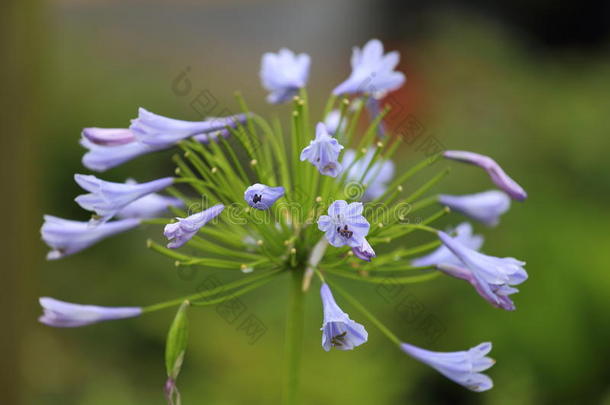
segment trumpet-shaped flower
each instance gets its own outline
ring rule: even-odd
[[[403,342],[400,346],[405,353],[435,369],[443,375],[453,381],[473,391],[480,392],[488,390],[492,388],[493,384],[492,380],[487,375],[480,373],[491,367],[496,362],[486,355],[492,350],[492,344],[488,342],[484,342],[466,351],[448,352],[436,352],[423,349]]]
[[[131,130],[124,128],[104,128],[90,127],[88,128],[84,128],[82,132],[83,137],[95,144],[105,146],[114,146],[123,145],[135,141],[135,136]]]
[[[376,98],[382,98],[386,93],[397,89],[402,86],[405,81],[405,77],[403,73],[394,70],[398,64],[400,57],[399,53],[395,51],[384,54],[383,44],[378,39],[372,39],[361,49],[354,46],[351,61],[352,72],[350,76],[333,90],[333,94],[337,95],[344,94],[350,94],[369,93]]]
[[[47,260],[55,260],[78,252],[108,237],[134,228],[140,224],[139,219],[127,219],[104,223],[96,227],[91,227],[88,222],[84,222],[68,220],[48,215],[44,215],[45,221],[41,229],[42,238],[47,245],[53,249],[47,256]]]
[[[92,142],[88,137],[83,136],[80,141],[81,145],[88,150],[82,158],[83,165],[89,169],[99,172],[103,172],[107,170],[118,166],[139,156],[164,149],[164,147],[155,147],[134,141],[128,143],[116,145],[105,145]]]
[[[199,230],[203,226],[222,212],[224,208],[224,204],[219,204],[201,212],[191,215],[185,218],[175,218],[179,221],[165,226],[164,231],[164,236],[170,240],[166,247],[174,249],[181,247],[191,239]]]
[[[338,162],[338,158],[343,146],[339,144],[337,140],[329,135],[324,123],[318,123],[316,127],[316,136],[314,140],[309,143],[311,144],[303,149],[300,156],[301,161],[307,160],[315,166],[321,174],[335,177],[342,171],[342,165]]]
[[[365,201],[371,201],[383,195],[387,189],[387,184],[394,178],[395,166],[391,160],[377,159],[373,165],[370,165],[375,153],[375,149],[371,148],[359,159],[355,163],[356,153],[354,150],[346,150],[343,156],[342,166],[348,170],[347,179],[357,182],[362,182],[364,186],[362,199]]]
[[[359,247],[354,247],[353,246],[352,251],[354,255],[362,260],[369,262],[376,256],[375,252],[371,246],[365,238],[363,244]]]
[[[527,198],[527,193],[520,185],[507,175],[497,162],[490,157],[467,151],[462,151],[450,150],[443,153],[444,157],[449,159],[471,164],[481,167],[487,172],[494,184],[507,193],[512,198],[516,200],[522,201]]]
[[[491,190],[485,192],[474,194],[458,196],[442,194],[439,197],[439,202],[444,205],[448,206],[451,210],[459,212],[488,226],[496,226],[499,222],[499,217],[510,208],[510,199],[503,191]]]
[[[173,197],[161,195],[156,193],[151,193],[130,203],[119,211],[115,216],[119,218],[142,218],[140,219],[155,218],[164,215],[167,211],[169,207],[183,207],[184,203],[181,199]],[[125,182],[128,184],[137,184],[134,180],[129,179]]]
[[[414,266],[436,266],[440,264],[448,264],[452,265],[463,266],[462,262],[458,257],[453,254],[451,250],[444,245],[440,245],[436,250],[429,254],[415,259],[410,262]],[[456,235],[452,238],[462,245],[470,249],[479,250],[483,243],[483,237],[479,235],[474,235],[472,231],[472,227],[470,223],[464,222],[457,226],[454,231]]]
[[[186,121],[169,118],[150,112],[143,108],[139,108],[138,118],[132,120],[130,128],[139,142],[157,148],[167,148],[172,146],[180,140],[198,135],[221,130],[229,126],[234,126],[241,122],[245,122],[246,114],[241,114],[225,117],[215,117],[209,118],[203,121]]]
[[[328,215],[324,215],[320,216],[317,223],[320,230],[326,233],[326,238],[331,245],[335,247],[339,247],[347,245],[353,248],[361,248],[365,242],[365,238],[368,233],[370,228],[370,224],[362,214],[363,208],[363,204],[359,202],[354,202],[349,204],[343,200],[336,200],[328,207]]]
[[[75,179],[78,184],[89,193],[78,196],[75,200],[81,207],[87,210],[95,212],[99,218],[94,218],[93,224],[107,221],[129,204],[147,195],[161,190],[168,187],[173,183],[174,179],[170,177],[163,178],[145,183],[118,183],[103,181],[91,175],[86,175],[76,174]]]
[[[275,104],[283,103],[289,100],[298,93],[298,90],[306,85],[308,78],[310,63],[310,59],[309,55],[303,53],[297,55],[287,48],[281,48],[278,53],[265,53],[262,57],[260,75],[261,80],[264,88],[270,92],[267,98],[267,102]]]
[[[89,305],[84,305],[65,302],[48,297],[40,297],[39,302],[44,311],[39,320],[43,324],[54,327],[78,327],[105,321],[128,318],[139,316],[142,312],[141,307],[108,307]]]
[[[275,202],[275,201],[283,196],[285,192],[283,187],[270,187],[259,183],[257,183],[247,188],[244,194],[244,199],[248,204],[250,206],[256,209],[263,210],[269,209]]]
[[[350,319],[348,314],[343,311],[337,304],[328,285],[325,282],[321,287],[320,291],[323,307],[324,318],[322,329],[322,346],[326,352],[330,351],[333,347],[339,350],[352,350],[356,347],[366,342],[368,338],[368,333],[362,325]]]

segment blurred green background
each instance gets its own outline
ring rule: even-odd
[[[355,351],[325,353],[320,346],[321,307],[315,290],[308,298],[302,381],[303,404],[610,404],[610,274],[610,217],[607,212],[610,193],[610,48],[608,3],[584,3],[561,7],[552,2],[476,3],[447,2],[434,6],[421,2],[368,1],[298,2],[248,1],[161,2],[64,0],[51,2],[7,1],[2,16],[3,105],[2,160],[6,218],[1,291],[5,320],[1,334],[1,404],[162,404],[164,338],[173,313],[169,311],[130,320],[64,330],[38,325],[37,296],[45,295],[76,302],[116,305],[142,305],[192,292],[210,273],[178,274],[173,264],[145,248],[146,237],[161,240],[160,227],[148,226],[108,240],[80,254],[55,262],[45,262],[46,247],[38,238],[43,213],[83,220],[88,216],[72,200],[79,192],[72,174],[86,171],[80,164],[79,132],[84,126],[124,127],[141,106],[168,116],[197,119],[188,98],[173,93],[172,82],[187,67],[195,90],[208,90],[222,108],[237,110],[232,93],[241,89],[256,112],[269,113],[258,77],[260,54],[283,46],[312,55],[309,91],[319,113],[330,89],[348,74],[351,48],[377,36],[391,49],[401,50],[401,67],[409,81],[395,96],[406,114],[412,114],[448,148],[471,150],[494,156],[530,193],[526,204],[515,203],[497,229],[476,228],[486,235],[486,253],[525,259],[530,278],[515,298],[519,310],[509,313],[490,307],[467,284],[445,277],[407,289],[444,326],[445,332],[432,344],[371,287],[352,286],[371,308],[405,339],[433,350],[458,350],[491,339],[497,364],[490,371],[496,388],[483,394],[470,393],[402,354],[371,326],[369,343]],[[283,279],[242,299],[268,330],[254,345],[211,308],[191,311],[192,329],[188,354],[179,383],[185,404],[272,404],[280,399],[287,280]],[[144,180],[166,175],[174,169],[167,153],[141,158],[104,174],[104,179],[120,181],[129,176]],[[464,194],[492,188],[481,172],[456,165],[441,189]],[[411,166],[421,155],[405,146],[400,152],[400,168]],[[463,220],[456,214],[447,223]]]

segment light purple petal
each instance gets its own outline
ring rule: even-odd
[[[441,194],[439,197],[439,202],[444,205],[448,206],[451,210],[459,212],[471,218],[489,226],[496,226],[499,222],[499,217],[510,208],[510,198],[503,192],[495,190],[492,190],[481,193],[457,196]]]
[[[61,301],[47,297],[42,297],[38,300],[44,311],[43,315],[38,320],[45,325],[56,327],[78,327],[109,320],[114,320],[139,316],[142,312],[141,307],[107,307],[88,305],[75,304]]]
[[[306,54],[302,54],[296,55],[290,50],[283,48],[277,53],[266,53],[262,56],[260,75],[263,87],[271,93],[267,96],[267,101],[274,104],[283,103],[289,100],[298,93],[298,90],[306,85],[308,78],[310,62],[310,57]]]
[[[270,187],[259,183],[257,183],[247,188],[244,194],[244,200],[253,208],[261,210],[267,210],[274,204],[276,200],[280,198],[284,195],[285,191],[283,187]]]
[[[328,285],[325,282],[321,287],[320,291],[323,307],[324,319],[322,329],[322,346],[327,352],[334,348],[338,350],[350,350],[364,343],[368,340],[368,333],[362,325],[350,319],[348,314],[342,311],[336,302]]]
[[[173,249],[181,247],[189,241],[199,230],[202,227],[222,212],[224,208],[224,204],[218,204],[208,209],[185,218],[176,218],[178,222],[166,225],[164,231],[164,236],[170,240],[166,247]]]

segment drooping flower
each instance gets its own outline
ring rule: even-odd
[[[88,127],[90,128],[83,128],[82,135],[91,142],[98,145],[107,146],[114,146],[123,145],[135,141],[135,137],[132,131],[126,128],[106,128]]]
[[[333,110],[329,112],[325,118],[324,123],[329,134],[333,136],[339,131],[343,131],[345,128],[348,120],[344,119],[341,123],[341,114],[339,110]]]
[[[359,247],[353,247],[352,250],[355,256],[365,261],[370,262],[372,258],[374,258],[376,255],[373,249],[366,239],[365,238],[363,244]]]
[[[278,53],[265,53],[262,57],[260,75],[263,87],[270,92],[267,98],[267,102],[275,104],[283,103],[289,100],[298,93],[298,90],[306,85],[308,79],[310,63],[310,56],[304,53],[298,55],[285,48],[281,48]]]
[[[499,217],[510,208],[510,199],[503,191],[491,190],[489,191],[473,194],[458,196],[443,194],[439,195],[439,202],[444,205],[471,218],[489,226],[496,226],[499,222]]]
[[[481,167],[487,172],[494,184],[507,193],[512,198],[516,200],[522,201],[527,198],[527,193],[520,185],[507,175],[497,162],[490,157],[475,153],[466,151],[448,150],[443,153],[443,156],[449,159],[471,164]]]
[[[183,207],[184,203],[181,199],[173,197],[161,195],[156,193],[151,193],[130,203],[119,211],[116,215],[117,218],[142,218],[140,219],[155,218],[164,215],[167,211],[169,207]],[[128,184],[137,184],[134,180],[129,179],[125,182]]]
[[[383,195],[387,189],[387,184],[394,178],[395,166],[391,160],[377,159],[373,165],[369,166],[375,154],[375,148],[370,148],[367,153],[355,162],[356,154],[354,150],[346,150],[343,156],[342,165],[348,171],[347,178],[349,181],[362,182],[364,187],[362,199],[365,201],[371,201]]]
[[[89,169],[99,172],[103,172],[107,170],[118,166],[139,156],[165,149],[165,147],[154,147],[135,141],[123,144],[110,146],[98,144],[83,136],[80,141],[81,146],[88,150],[84,155],[82,159],[83,165]]]
[[[143,108],[139,108],[138,118],[133,120],[129,129],[133,132],[137,140],[142,143],[157,148],[167,148],[172,146],[180,140],[202,134],[224,129],[229,126],[234,126],[241,122],[245,122],[246,114],[241,114],[224,117],[212,117],[202,121],[187,121],[174,119],[166,117],[150,112]]]
[[[348,78],[333,90],[333,94],[337,95],[344,94],[353,94],[368,93],[372,95],[376,98],[382,98],[386,93],[397,89],[402,86],[405,81],[405,77],[403,73],[394,70],[398,63],[400,58],[399,53],[395,51],[384,54],[383,44],[378,39],[373,39],[366,43],[362,50],[354,46],[351,61],[352,72]]]
[[[350,319],[348,314],[343,311],[337,304],[328,285],[323,283],[320,291],[323,307],[324,319],[322,329],[322,346],[326,352],[330,351],[333,347],[339,350],[352,350],[356,347],[366,342],[368,338],[368,333],[362,325]]]
[[[84,305],[65,302],[48,297],[40,297],[39,302],[44,311],[39,320],[43,324],[54,327],[78,327],[92,324],[104,321],[128,318],[139,316],[142,312],[141,307],[108,307],[89,305]]]
[[[439,237],[443,243],[454,255],[458,257],[461,261],[475,276],[488,284],[499,285],[516,285],[521,283],[528,278],[527,273],[523,267],[526,263],[510,257],[500,258],[483,254],[464,245],[454,238],[441,231],[438,232]]]
[[[265,210],[270,208],[275,202],[277,200],[283,196],[285,192],[284,187],[270,187],[264,184],[256,183],[245,190],[244,195],[244,200],[252,207],[259,210]]]
[[[463,262],[448,249],[445,245],[442,245],[429,254],[415,259],[411,261],[411,265],[420,267],[429,266],[433,266],[441,264],[448,264],[460,266],[463,266]],[[461,245],[473,250],[479,250],[483,243],[483,237],[480,235],[474,235],[471,224],[466,222],[464,222],[457,226],[453,231],[457,235],[452,238],[461,244]]]
[[[321,174],[335,177],[342,171],[342,166],[338,161],[339,154],[343,147],[338,141],[329,135],[324,123],[319,122],[316,127],[316,135],[315,139],[311,141],[309,146],[305,147],[302,151],[300,157],[301,162],[307,160],[315,166]]]
[[[495,361],[486,355],[491,351],[493,345],[489,342],[485,342],[466,351],[448,352],[436,352],[423,349],[403,342],[400,346],[405,353],[435,369],[449,379],[473,391],[480,392],[488,390],[493,387],[493,383],[490,377],[481,373],[494,365]]]
[[[98,217],[93,220],[94,224],[106,222],[108,220],[129,204],[147,195],[161,190],[171,185],[175,179],[168,177],[144,183],[137,184],[131,183],[116,183],[101,180],[91,175],[87,175],[75,174],[75,181],[84,189],[90,193],[81,195],[74,199],[84,209],[95,212]]]
[[[42,238],[47,245],[53,249],[47,255],[47,260],[55,260],[78,252],[108,237],[134,228],[140,224],[140,220],[136,219],[127,219],[100,224],[99,226],[91,227],[89,223],[64,219],[48,215],[44,215],[45,221],[41,229]]]
[[[224,204],[219,204],[200,212],[189,216],[185,218],[175,218],[179,221],[165,226],[164,231],[164,236],[170,240],[166,247],[174,249],[181,247],[191,239],[199,230],[203,226],[222,212],[224,208]]]
[[[485,282],[482,278],[478,277],[471,271],[461,265],[455,265],[447,263],[439,263],[436,267],[445,274],[467,281],[474,287],[478,294],[494,306],[511,312],[517,308],[509,296],[510,295],[518,292],[519,290],[506,284],[497,285]]]
[[[347,245],[353,248],[361,248],[365,242],[365,238],[368,233],[370,228],[370,224],[362,214],[364,205],[360,202],[354,202],[349,204],[343,200],[336,200],[328,207],[328,215],[324,215],[320,216],[317,222],[319,229],[326,233],[326,238],[331,245],[335,247],[339,247]]]

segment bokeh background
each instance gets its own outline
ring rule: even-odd
[[[224,109],[237,110],[232,93],[241,89],[256,112],[269,113],[258,77],[260,54],[285,46],[311,55],[310,95],[319,113],[327,93],[348,74],[351,48],[377,36],[388,48],[400,50],[408,84],[393,98],[446,147],[472,150],[494,156],[531,194],[526,204],[515,203],[497,229],[476,228],[486,235],[486,252],[526,259],[530,278],[516,297],[518,311],[507,313],[490,307],[464,283],[446,277],[409,287],[407,293],[440,321],[445,332],[432,342],[371,287],[353,286],[370,307],[404,338],[434,350],[458,350],[486,340],[494,341],[493,391],[472,394],[402,354],[371,326],[369,343],[356,351],[325,353],[320,347],[321,308],[316,293],[308,297],[302,380],[303,404],[610,404],[610,244],[608,205],[610,194],[610,9],[608,1],[590,2],[517,1],[499,2],[355,0],[291,2],[230,0],[192,1],[5,1],[1,7],[2,96],[3,262],[0,290],[3,318],[0,335],[0,402],[4,404],[90,405],[162,404],[164,337],[173,312],[70,330],[51,329],[38,324],[37,296],[48,295],[71,301],[115,305],[140,305],[192,292],[210,273],[178,274],[172,263],[145,248],[146,237],[161,239],[160,227],[147,226],[109,240],[75,256],[56,262],[44,262],[46,248],[38,238],[43,213],[82,220],[88,216],[71,199],[80,192],[72,178],[74,172],[86,172],[80,163],[79,131],[86,126],[121,127],[137,114],[138,105],[168,116],[197,119],[189,98],[172,92],[172,81],[187,68],[195,90],[208,91]],[[243,298],[249,310],[265,323],[268,332],[253,345],[212,309],[193,310],[190,346],[179,384],[185,404],[270,404],[279,402],[287,280],[281,280]],[[110,180],[155,178],[172,172],[171,152],[139,159],[103,175]],[[476,170],[455,166],[442,189],[462,194],[490,188],[487,178]],[[400,150],[400,167],[412,165],[422,155],[406,147]]]

